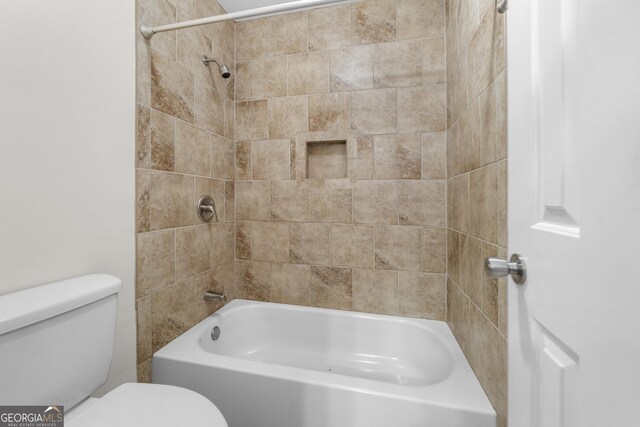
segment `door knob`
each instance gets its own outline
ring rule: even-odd
[[[496,258],[487,258],[485,262],[485,266],[490,277],[505,277],[510,274],[516,284],[524,284],[526,280],[526,265],[523,257],[518,254],[513,254],[509,261]]]

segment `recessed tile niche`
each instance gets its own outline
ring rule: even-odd
[[[307,147],[306,178],[315,179],[334,179],[347,178],[347,158],[346,141],[321,141],[319,142],[308,142]]]
[[[355,134],[348,132],[321,131],[319,132],[305,132],[297,134],[296,153],[296,176],[298,180],[309,179],[313,180],[344,179],[352,178],[352,172],[355,166],[356,141]]]

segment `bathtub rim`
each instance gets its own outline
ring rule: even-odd
[[[497,416],[495,411],[446,322],[434,320],[409,318],[396,316],[311,307],[239,299],[235,299],[191,328],[187,331],[153,354],[153,360],[162,359],[227,370],[337,389],[345,389],[418,403],[435,405],[452,409],[479,413],[484,415]],[[260,306],[268,306],[272,308],[298,312],[320,312],[326,314],[396,322],[403,324],[414,324],[422,329],[426,327],[444,343],[452,356],[452,365],[449,377],[438,383],[427,385],[402,385],[365,378],[312,370],[285,365],[244,359],[210,352],[200,345],[201,337],[208,336],[214,325],[224,325],[224,314]]]

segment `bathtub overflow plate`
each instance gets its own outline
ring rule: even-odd
[[[211,334],[211,339],[214,341],[218,340],[218,339],[220,336],[220,328],[217,326],[216,326],[212,329]]]

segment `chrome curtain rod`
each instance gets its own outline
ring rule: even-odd
[[[347,3],[343,0],[300,0],[271,6],[213,16],[176,23],[157,26],[152,26],[145,24],[140,24],[140,32],[145,38],[149,40],[157,33],[176,30],[232,20],[257,17],[282,12],[288,12],[310,7],[340,2]],[[349,4],[354,1],[348,1]]]

